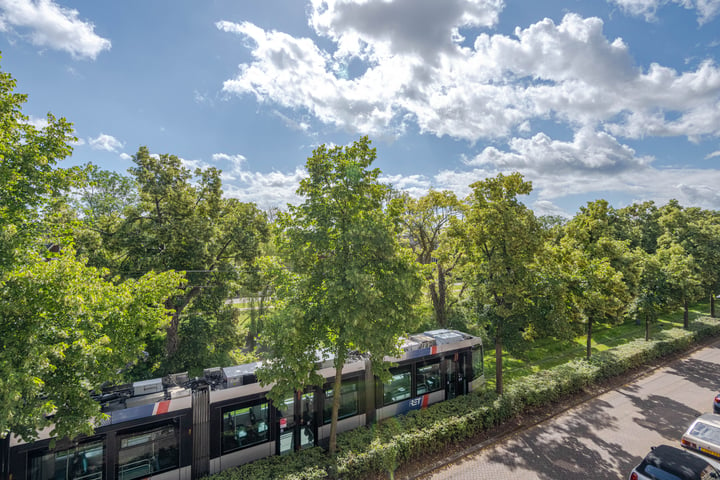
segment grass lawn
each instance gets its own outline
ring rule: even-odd
[[[542,339],[530,343],[524,351],[503,351],[503,381],[507,382],[513,379],[561,364],[573,359],[584,358],[586,354],[586,335],[581,335],[572,340]],[[596,353],[628,342],[645,336],[644,324],[637,325],[634,320],[628,320],[621,324],[615,325],[597,323],[593,325],[592,352]],[[683,312],[679,311],[664,315],[650,327],[650,338],[665,329],[683,326]],[[485,345],[485,376],[489,388],[495,389],[495,354],[493,344]],[[690,310],[690,322],[701,316],[709,316],[710,309],[709,302],[695,304]]]

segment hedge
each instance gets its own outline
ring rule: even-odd
[[[507,385],[503,395],[498,396],[493,392],[477,392],[433,405],[426,409],[338,435],[338,452],[333,459],[318,447],[284,456],[267,458],[211,476],[209,480],[239,480],[248,478],[261,479],[306,480],[338,477],[349,480],[366,478],[386,472],[392,477],[398,466],[424,456],[442,451],[483,431],[512,419],[528,409],[552,404],[591,385],[627,372],[670,354],[687,350],[695,343],[705,338],[720,335],[720,320],[702,316],[692,323],[689,330],[671,328],[657,334],[657,338],[649,341],[638,339],[595,355],[589,360],[579,359],[533,374],[515,379]]]

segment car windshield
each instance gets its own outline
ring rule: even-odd
[[[720,446],[720,428],[716,426],[697,421],[688,434],[695,437],[700,440]]]

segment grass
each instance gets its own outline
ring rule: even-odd
[[[574,359],[586,357],[586,335],[581,335],[569,340],[562,340],[550,338],[542,339],[523,345],[524,349],[520,350],[503,351],[503,381],[505,382],[562,364]],[[612,348],[645,336],[645,324],[638,325],[634,320],[628,320],[618,325],[606,324],[594,324],[591,348],[592,354]],[[650,326],[650,338],[666,329],[676,327],[683,327],[683,311],[677,311],[663,316]],[[495,388],[495,355],[494,348],[492,344],[485,346],[485,374],[489,388]],[[709,303],[700,303],[693,306],[690,310],[690,322],[699,317],[709,315]]]

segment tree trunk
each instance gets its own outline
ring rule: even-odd
[[[649,341],[649,332],[650,326],[649,315],[645,315],[645,340],[648,341]]]
[[[340,402],[341,394],[340,396],[341,387],[343,362],[341,363],[336,361],[335,370],[335,379],[333,389],[333,400],[331,418],[331,424],[329,442],[329,453],[331,456],[335,454],[336,450],[336,436]]]
[[[715,318],[715,294],[713,291],[710,297],[710,313],[712,318]]]
[[[171,357],[175,353],[176,353],[179,347],[179,337],[178,333],[179,327],[179,315],[180,311],[177,311],[171,315],[171,321],[167,328],[166,339],[166,356]]]
[[[444,270],[438,265],[437,268],[438,274],[437,283],[431,283],[430,288],[430,293],[437,324],[444,329],[447,325],[446,302],[446,282]]]
[[[683,318],[684,324],[684,328],[687,329],[689,328],[689,303],[687,299],[684,299],[683,303],[684,307],[684,313]]]
[[[495,346],[496,368],[496,393],[502,396],[503,390],[502,367],[502,346],[501,329],[499,323],[496,329]]]
[[[257,324],[257,318],[258,314],[255,307],[255,298],[251,298],[250,305],[250,319],[247,336],[246,337],[246,344],[247,348],[251,351],[255,349],[255,339],[258,331]]]
[[[176,297],[168,299],[165,303],[166,308],[174,310],[173,311],[170,324],[167,329],[166,338],[166,356],[170,357],[176,353],[179,347],[179,318],[184,309],[200,292],[200,287],[195,286],[191,288],[183,297]]]
[[[587,335],[586,354],[586,358],[589,360],[591,357],[591,353],[592,331],[592,318],[588,316],[587,325]]]

